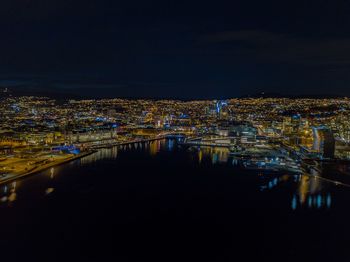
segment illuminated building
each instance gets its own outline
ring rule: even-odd
[[[314,140],[313,145],[313,150],[320,154],[323,158],[334,158],[335,148],[335,140],[333,134],[333,132],[328,128],[324,126],[319,126],[321,127],[314,127],[312,128],[313,132],[313,136]]]

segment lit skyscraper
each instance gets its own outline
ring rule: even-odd
[[[313,132],[313,136],[314,140],[313,145],[313,150],[317,151],[318,153],[322,155],[323,158],[332,158],[334,157],[335,147],[335,140],[333,134],[333,132],[328,128],[324,126],[319,126],[321,127],[314,127],[312,128]]]

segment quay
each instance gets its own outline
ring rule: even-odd
[[[0,178],[0,185],[6,183],[22,178],[39,173],[40,172],[48,169],[52,167],[58,166],[78,159],[85,157],[94,153],[98,151],[95,150],[90,150],[76,155],[70,156],[66,158],[48,163],[46,164],[36,166],[30,169],[23,172],[11,174],[9,174],[5,177]]]

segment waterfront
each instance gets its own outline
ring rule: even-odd
[[[110,256],[117,261],[139,261],[152,260],[175,261],[191,259],[195,261],[228,261],[243,255],[247,258],[258,258],[262,261],[277,260],[284,254],[283,262],[298,259],[348,261],[347,243],[350,239],[348,203],[350,190],[318,179],[298,175],[261,173],[239,168],[227,149],[219,148],[182,148],[177,145],[176,140],[169,139],[147,143],[139,143],[106,149],[100,149],[97,153],[0,187],[1,242],[1,246],[7,249],[5,256],[15,260],[28,257],[46,260],[60,259],[86,261],[100,261]]]

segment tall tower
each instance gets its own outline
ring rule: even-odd
[[[227,106],[228,105],[227,101],[222,101],[221,99],[220,101],[216,101],[215,106],[215,110],[218,118],[221,118],[222,114],[222,112],[223,108]]]
[[[314,127],[312,128],[313,132],[313,140],[314,138],[313,145],[313,150],[314,150],[322,155],[322,157],[327,158],[334,158],[335,148],[335,141],[333,133],[330,129],[324,126],[319,126],[321,127]]]

